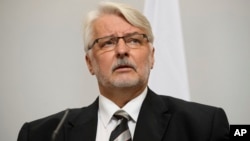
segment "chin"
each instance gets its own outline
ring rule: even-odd
[[[120,80],[112,83],[113,85],[114,86],[120,88],[124,88],[133,87],[139,84],[139,80]]]

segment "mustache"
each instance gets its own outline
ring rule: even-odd
[[[134,69],[136,72],[136,65],[128,60],[129,59],[122,58],[124,59],[118,59],[116,63],[113,65],[112,70],[113,71],[114,71],[119,68],[126,67],[128,67]]]

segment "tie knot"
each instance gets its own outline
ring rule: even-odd
[[[130,120],[130,117],[128,113],[123,110],[119,110],[114,113],[114,117],[119,120],[119,119],[123,119]]]

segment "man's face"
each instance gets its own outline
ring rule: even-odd
[[[102,50],[97,42],[92,48],[86,55],[86,60],[89,69],[92,74],[96,75],[98,81],[99,87],[117,87],[121,88],[132,87],[142,85],[147,85],[148,78],[149,76],[150,70],[153,66],[154,62],[154,50],[146,40],[144,44],[139,47],[141,48],[131,48],[125,44],[124,40],[120,38],[116,46],[111,50]],[[122,18],[115,15],[104,15],[97,19],[94,23],[94,39],[100,38],[108,36],[114,36],[119,37],[127,35],[132,33],[136,33],[145,34],[142,30],[131,25],[126,21]]]

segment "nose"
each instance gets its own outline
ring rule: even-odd
[[[116,56],[119,57],[123,57],[127,56],[128,57],[130,49],[129,48],[126,44],[123,38],[118,38],[117,45],[115,48]]]

